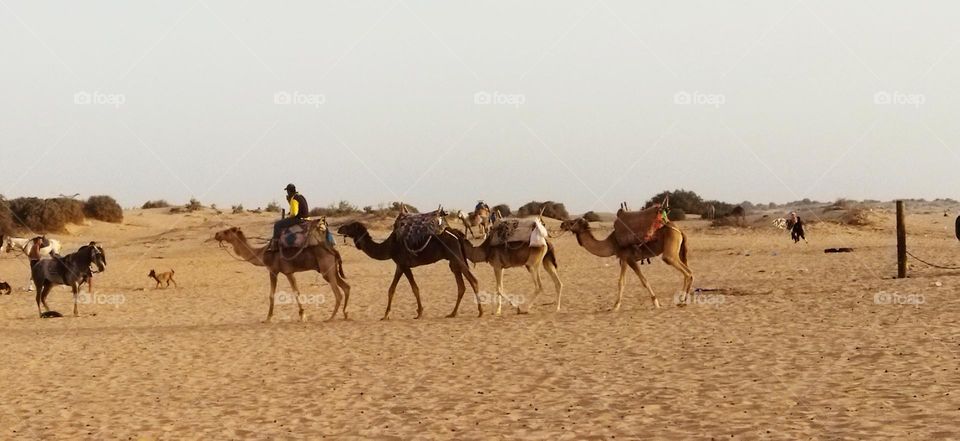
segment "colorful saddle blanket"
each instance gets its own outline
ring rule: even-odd
[[[281,248],[294,249],[301,249],[310,246],[316,246],[327,242],[326,225],[324,219],[318,220],[307,220],[287,228],[281,232],[280,239],[280,244]]]
[[[546,246],[546,242],[548,235],[546,228],[538,217],[533,217],[500,219],[491,227],[490,236],[490,245],[496,246],[510,242],[526,242],[535,247]]]
[[[666,219],[666,214],[659,204],[656,204],[643,210],[634,212],[621,209],[617,213],[617,219],[614,225],[615,240],[622,246],[627,245],[639,245],[652,240],[654,235],[659,229],[665,225]]]
[[[403,214],[399,215],[394,224],[394,231],[398,238],[409,248],[418,248],[424,246],[429,239],[443,233],[447,227],[444,213],[440,211],[420,214]]]

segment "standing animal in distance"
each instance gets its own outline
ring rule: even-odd
[[[36,301],[41,318],[45,315],[43,311],[50,312],[46,299],[53,287],[59,285],[65,285],[71,287],[74,300],[73,316],[78,316],[78,298],[80,285],[89,279],[94,272],[103,272],[107,264],[107,260],[103,248],[94,241],[82,247],[77,252],[64,256],[53,255],[51,259],[42,259],[32,263],[31,270],[32,278],[36,287]]]
[[[157,273],[156,274],[155,270],[151,270],[148,276],[156,281],[156,288],[160,288],[165,284],[164,288],[168,288],[172,282],[176,289],[178,286],[174,278],[175,271],[172,268],[169,272]]]
[[[297,282],[294,276],[296,272],[318,271],[328,283],[333,291],[336,299],[334,309],[328,321],[335,318],[342,302],[343,306],[343,319],[348,319],[347,308],[351,286],[346,282],[340,253],[324,242],[319,245],[309,246],[292,257],[283,256],[283,248],[278,247],[277,251],[268,251],[268,246],[254,247],[250,244],[242,231],[237,226],[217,232],[213,238],[221,243],[226,242],[231,245],[235,253],[243,260],[253,265],[267,268],[270,278],[270,290],[268,314],[265,322],[270,322],[273,316],[276,291],[279,275],[283,273],[296,295],[300,321],[306,321],[306,316]]]
[[[678,301],[681,306],[685,304],[693,284],[693,274],[688,265],[688,255],[687,238],[681,230],[669,222],[655,232],[651,241],[638,246],[631,245],[622,246],[617,242],[614,232],[602,240],[594,237],[589,224],[584,218],[564,221],[561,225],[561,230],[573,232],[579,244],[590,253],[600,257],[618,257],[621,266],[618,285],[618,298],[612,310],[617,311],[621,307],[627,268],[633,270],[649,293],[655,307],[659,308],[660,304],[652,288],[640,270],[636,262],[640,260],[660,255],[665,263],[677,269],[683,276],[683,283]]]

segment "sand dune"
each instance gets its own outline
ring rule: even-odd
[[[960,272],[913,265],[910,279],[896,280],[892,216],[881,212],[877,228],[854,228],[822,223],[809,227],[810,243],[794,245],[785,233],[769,228],[709,228],[700,220],[680,223],[691,239],[691,260],[696,287],[713,289],[685,308],[670,307],[681,276],[661,262],[643,268],[665,307],[657,311],[635,279],[630,279],[622,312],[612,313],[618,269],[615,260],[589,256],[569,234],[556,240],[565,285],[564,312],[554,313],[551,284],[528,316],[517,316],[507,307],[504,316],[476,318],[476,306],[469,293],[457,319],[443,319],[455,302],[455,282],[444,264],[415,269],[424,297],[427,318],[413,321],[415,302],[407,284],[401,283],[390,322],[380,322],[393,263],[373,261],[349,246],[340,245],[352,292],[349,321],[322,322],[332,311],[332,293],[317,274],[298,275],[311,304],[307,323],[297,323],[295,305],[280,305],[274,323],[265,325],[267,272],[239,261],[207,240],[220,227],[239,225],[252,235],[268,235],[268,215],[165,214],[162,210],[129,211],[122,226],[93,222],[61,238],[69,251],[90,240],[102,241],[108,253],[108,270],[96,278],[93,304],[80,305],[81,318],[38,320],[32,294],[18,291],[0,298],[0,343],[4,347],[0,373],[0,439],[518,439],[958,439],[960,322]],[[910,215],[910,249],[935,262],[959,263],[951,219],[933,213]],[[26,261],[7,254],[0,259],[0,278],[21,289],[27,278]],[[528,297],[533,286],[523,270],[508,270],[506,284],[510,294]],[[180,289],[154,290],[147,271],[176,269]],[[51,307],[62,312],[72,308],[68,290],[58,287],[51,296]],[[493,287],[492,270],[483,264],[474,268],[485,290]],[[854,247],[854,254],[824,255],[824,247]],[[389,233],[382,224],[373,234],[381,239]],[[908,305],[893,304],[901,299],[922,300]]]

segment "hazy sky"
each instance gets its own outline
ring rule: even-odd
[[[401,199],[420,207],[470,207],[478,199],[515,205],[534,199],[565,201],[572,212],[615,209],[621,199],[639,205],[657,191],[683,187],[712,199],[761,202],[835,198],[958,197],[960,153],[960,6],[954,1],[596,1],[346,1],[332,2],[170,1],[58,2],[1,0],[0,15],[0,193],[5,195],[112,194],[126,207],[161,197],[181,204],[193,195],[205,203],[259,205],[282,198],[285,184],[295,182],[315,207],[344,198],[362,206]]]

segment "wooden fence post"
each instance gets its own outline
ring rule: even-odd
[[[896,200],[896,219],[897,223],[896,227],[897,239],[897,247],[898,273],[897,278],[906,278],[906,256],[906,237],[904,207],[904,202],[901,200]]]

